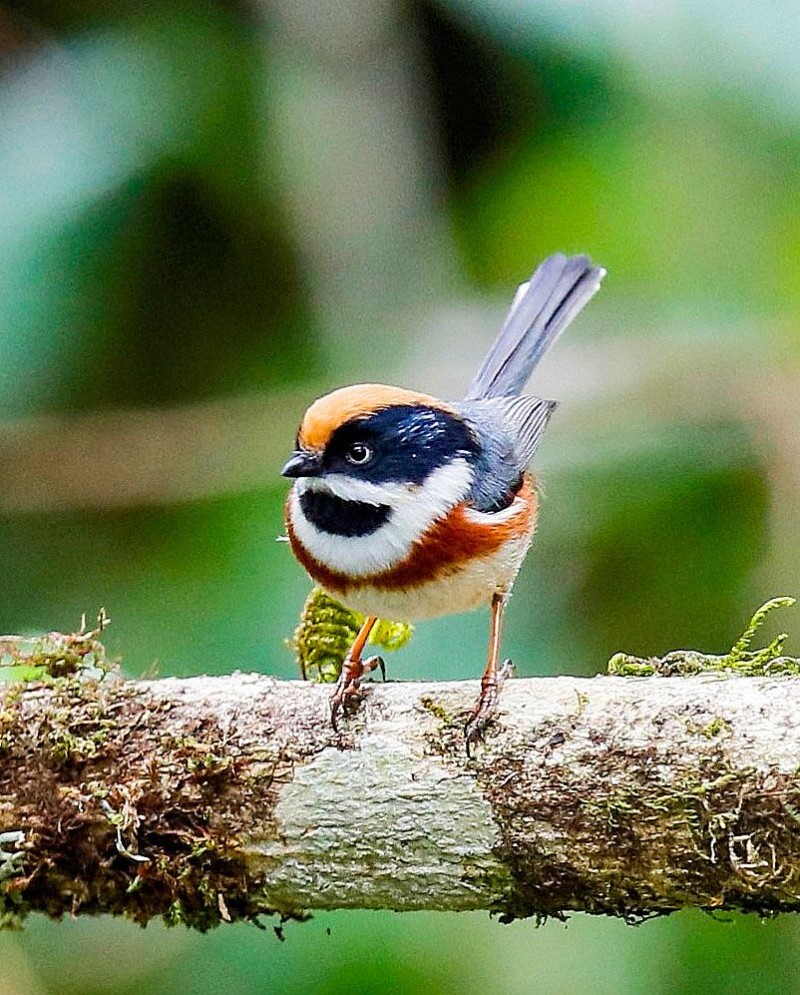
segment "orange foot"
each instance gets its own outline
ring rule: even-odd
[[[497,709],[500,691],[507,678],[513,674],[514,668],[513,661],[506,659],[498,669],[482,678],[480,695],[465,725],[465,735],[467,756],[471,757],[471,747],[477,742],[482,740],[484,731]]]
[[[355,704],[361,692],[360,684],[363,677],[370,672],[376,669],[380,669],[384,682],[386,678],[385,664],[381,657],[373,657],[366,660],[354,659],[348,656],[344,661],[339,679],[330,700],[330,708],[331,724],[334,730],[338,732],[338,719],[341,714],[346,714],[349,704]]]

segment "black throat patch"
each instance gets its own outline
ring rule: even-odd
[[[335,536],[352,537],[363,537],[375,532],[389,520],[391,508],[385,505],[375,505],[363,502],[342,499],[328,492],[316,490],[306,490],[299,498],[301,510],[307,519],[319,530]]]

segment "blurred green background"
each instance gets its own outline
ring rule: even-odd
[[[71,628],[103,604],[113,619],[108,641],[131,675],[247,671],[297,676],[282,639],[291,633],[309,584],[278,537],[286,484],[277,474],[309,399],[341,383],[378,378],[457,397],[498,327],[516,285],[551,250],[588,251],[610,270],[603,291],[539,370],[536,391],[563,401],[538,460],[546,494],[539,535],[509,612],[507,646],[521,674],[594,673],[617,650],[651,653],[687,646],[723,652],[766,597],[800,592],[800,337],[800,9],[752,0],[622,4],[604,0],[353,0],[135,3],[131,0],[0,3],[0,633]],[[403,915],[347,912],[288,927],[286,943],[250,927],[224,927],[207,936],[113,921],[30,922],[23,934],[0,935],[0,993],[401,992],[795,992],[800,964],[798,921],[682,914],[639,927],[576,915],[568,923],[500,925],[485,915]],[[482,665],[487,619],[477,615],[423,624],[409,648],[389,662],[397,678],[477,677]]]

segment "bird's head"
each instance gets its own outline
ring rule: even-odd
[[[331,480],[342,490],[346,479],[353,483],[353,498],[364,493],[363,482],[375,486],[400,484],[423,485],[430,475],[455,459],[471,459],[476,450],[476,442],[467,424],[454,409],[430,396],[386,385],[364,384],[339,389],[315,401],[306,412],[300,427],[295,451],[281,471],[285,477],[310,478],[321,482],[318,489],[325,489]]]
[[[294,452],[283,468],[283,475],[295,479],[288,510],[294,532],[316,556],[337,566],[347,562],[354,573],[366,573],[385,568],[409,552],[410,547],[429,526],[465,498],[473,482],[478,443],[470,426],[453,407],[427,395],[385,385],[366,384],[342,388],[314,401],[302,420]]]

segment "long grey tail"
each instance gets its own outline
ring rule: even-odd
[[[543,261],[527,283],[520,286],[501,330],[468,388],[465,399],[476,399],[519,395],[541,358],[563,331],[596,293],[605,274],[605,269],[593,265],[587,255],[568,256],[557,252]]]

